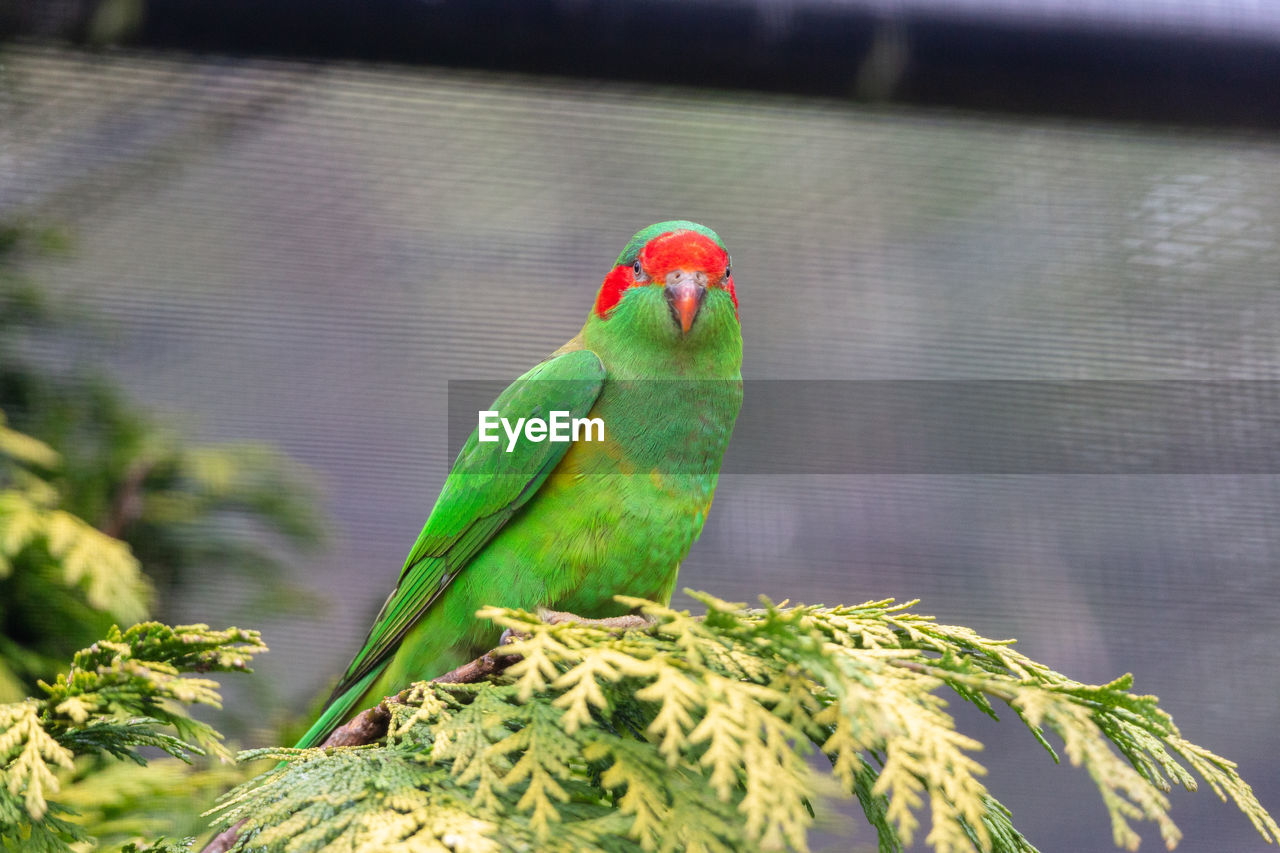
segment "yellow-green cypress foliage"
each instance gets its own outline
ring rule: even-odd
[[[388,705],[392,722],[385,742],[365,747],[259,750],[245,755],[287,761],[232,792],[216,810],[221,828],[244,821],[235,850],[307,852],[314,851],[686,851],[803,850],[823,788],[807,756],[822,752],[845,794],[859,801],[883,851],[897,851],[917,837],[925,814],[932,826],[924,840],[935,851],[1033,851],[981,780],[985,771],[973,755],[981,744],[957,731],[944,698],[955,694],[993,716],[1003,705],[1058,759],[1050,741],[1093,778],[1111,815],[1116,845],[1133,850],[1139,839],[1132,822],[1150,820],[1170,847],[1179,838],[1166,795],[1174,783],[1194,790],[1198,774],[1221,798],[1233,800],[1269,841],[1280,831],[1230,762],[1186,741],[1154,697],[1132,694],[1130,675],[1104,685],[1083,685],[966,628],[941,625],[889,600],[836,608],[765,606],[753,610],[698,594],[709,610],[703,619],[648,602],[625,600],[652,619],[651,628],[618,634],[585,624],[547,624],[530,613],[495,609],[480,613],[515,632],[516,641],[502,649],[520,659],[490,681],[477,684],[421,683]]]
[[[184,674],[247,670],[251,656],[265,649],[256,632],[237,629],[213,630],[203,625],[171,627],[149,621],[123,630],[114,627],[105,639],[76,654],[69,671],[59,676],[53,684],[41,684],[45,697],[0,705],[0,849],[57,853],[67,853],[77,843],[84,850],[91,837],[57,796],[66,771],[72,771],[76,757],[100,756],[148,763],[139,749],[150,746],[185,761],[190,755],[226,756],[220,735],[206,724],[188,716],[183,706],[195,704],[220,705],[216,682],[204,677],[188,677]]]

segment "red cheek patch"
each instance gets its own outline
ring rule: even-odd
[[[631,266],[618,265],[605,278],[597,297],[594,310],[597,315],[603,317],[617,305],[626,289],[636,284]]]

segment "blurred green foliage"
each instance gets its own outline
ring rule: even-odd
[[[0,637],[0,701],[15,702],[32,692],[40,679],[52,679],[62,663],[51,654],[69,636],[91,634],[90,641],[106,632],[115,621],[132,622],[146,617],[152,589],[126,545],[58,507],[59,492],[43,473],[56,467],[57,454],[45,444],[6,427],[0,411],[0,590],[0,613],[5,631]]]
[[[196,836],[205,826],[200,814],[220,791],[245,778],[246,770],[202,759],[188,766],[189,754],[227,756],[214,730],[185,716],[174,704],[196,702],[221,707],[213,682],[175,677],[183,669],[243,669],[247,654],[262,649],[255,635],[215,636],[197,626],[176,629],[181,640],[158,646],[147,665],[133,660],[140,644],[172,630],[153,622],[121,634],[115,626],[170,612],[197,573],[228,573],[253,586],[265,610],[312,600],[286,578],[288,561],[323,542],[316,490],[306,469],[277,451],[257,444],[198,445],[149,418],[84,351],[83,342],[100,333],[92,316],[55,302],[23,269],[31,258],[69,250],[69,237],[57,228],[0,222],[0,724],[0,850],[115,850],[141,838]],[[213,654],[224,639],[233,652],[227,659],[182,659],[181,648]],[[145,763],[135,747],[156,746],[174,756]],[[129,684],[108,674],[122,666],[132,674]],[[66,662],[78,648],[71,678],[66,679]],[[160,840],[146,850],[179,849]]]
[[[109,602],[76,578],[84,575],[46,538],[11,535],[7,570],[0,573],[0,702],[31,694],[38,679],[52,679],[61,661],[102,635],[113,622],[127,624],[152,613],[168,618],[186,583],[198,573],[245,577],[268,607],[312,604],[305,590],[286,582],[288,560],[321,544],[324,524],[316,508],[317,491],[307,470],[278,451],[259,444],[197,445],[162,426],[140,409],[85,351],[83,342],[98,333],[92,316],[55,302],[23,269],[33,257],[70,250],[70,237],[55,227],[0,222],[0,407],[12,428],[48,446],[23,475],[23,489],[33,489],[31,470],[39,472],[41,485],[23,506],[78,519],[127,545],[146,576],[140,587]],[[0,488],[18,485],[13,467],[0,472]],[[22,440],[9,432],[9,443]]]
[[[58,796],[59,803],[76,812],[74,823],[94,837],[98,850],[140,839],[194,837],[205,832],[209,820],[201,813],[228,788],[244,780],[248,772],[246,768],[205,761],[193,766],[172,757],[152,761],[142,768],[132,763],[80,760]]]

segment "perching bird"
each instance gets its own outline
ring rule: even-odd
[[[320,716],[297,746],[318,745],[341,723],[415,681],[433,679],[496,646],[500,629],[474,615],[480,607],[553,608],[596,619],[626,612],[612,597],[620,594],[668,602],[679,566],[699,534],[712,500],[723,455],[740,407],[742,342],[728,251],[713,230],[689,221],[667,221],[643,229],[628,242],[601,287],[582,332],[507,388],[490,408],[514,424],[519,417],[547,417],[556,410],[603,420],[604,440],[534,441],[522,436],[509,453],[506,434],[498,442],[481,442],[474,431],[461,451],[386,603]]]

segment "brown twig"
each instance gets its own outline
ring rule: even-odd
[[[113,498],[111,508],[107,518],[101,527],[101,531],[114,538],[118,538],[129,524],[141,517],[144,507],[143,484],[155,465],[153,459],[138,459],[131,463],[122,482]]]
[[[359,713],[347,723],[335,729],[321,745],[323,748],[362,745],[375,742],[386,735],[391,717],[388,703],[404,703],[410,691],[406,690],[393,696],[389,696],[376,706]],[[521,656],[504,653],[496,648],[463,665],[432,680],[436,683],[460,684],[480,682],[519,661]],[[504,634],[502,645],[506,644],[508,635]]]
[[[231,827],[214,837],[203,850],[202,853],[225,853],[237,842],[239,831],[248,818],[241,820]]]
[[[320,746],[324,748],[362,745],[374,742],[387,734],[391,714],[387,703],[401,698],[404,694],[393,697],[386,697],[378,705],[360,712],[347,723],[335,729]]]

